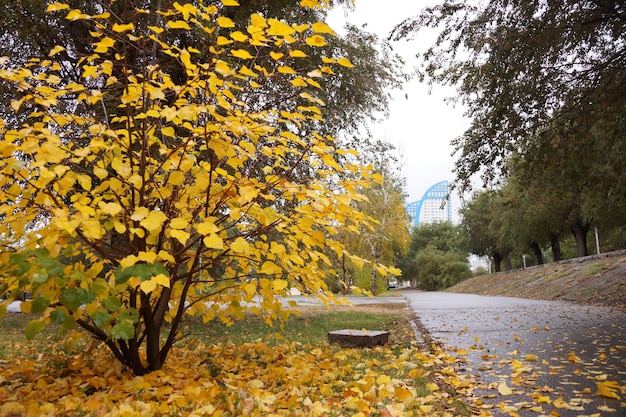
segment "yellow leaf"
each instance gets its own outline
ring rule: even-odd
[[[147,294],[151,293],[157,286],[157,285],[156,281],[152,280],[148,280],[141,282],[140,286],[140,290]]]
[[[194,227],[198,232],[199,233],[204,236],[211,234],[218,233],[219,229],[211,219],[205,219],[205,221],[194,226]]]
[[[70,6],[67,4],[56,2],[49,5],[48,6],[46,10],[46,12],[52,12],[61,10],[68,9]]]
[[[317,47],[325,46],[327,43],[323,37],[319,35],[313,35],[306,38],[305,41],[307,45]]]
[[[282,269],[277,265],[273,262],[269,261],[265,261],[267,262],[264,262],[259,272],[259,273],[269,275],[282,274]]]
[[[169,226],[173,229],[184,229],[188,226],[189,222],[185,219],[180,217],[176,218],[175,218],[170,221]]]
[[[252,25],[257,27],[259,28],[263,28],[267,27],[267,23],[264,17],[257,13],[255,13],[250,16],[251,22]]]
[[[158,274],[153,278],[158,284],[168,288],[170,288],[170,278],[163,274]]]
[[[528,354],[525,358],[526,361],[535,361],[539,358],[536,355],[532,354]]]
[[[346,58],[339,58],[341,59],[337,59],[337,63],[345,67],[352,68],[355,66]]]
[[[101,211],[109,215],[114,216],[118,214],[122,211],[122,207],[117,203],[113,202],[106,203],[102,202],[99,202],[98,205]]]
[[[240,42],[245,42],[248,40],[248,36],[243,33],[240,31],[235,31],[231,33],[230,32],[230,37],[234,40]]]
[[[150,30],[158,34],[162,33],[165,29],[161,28],[162,27],[152,26],[147,26]]]
[[[236,50],[232,50],[231,53],[234,56],[241,59],[250,59],[254,58],[249,52],[243,49],[238,49]]]
[[[180,29],[191,30],[191,29],[187,22],[183,20],[178,20],[174,21],[168,21],[166,25],[172,29]]]
[[[325,23],[323,22],[317,22],[312,24],[312,28],[314,32],[319,33],[324,33],[329,34],[336,35],[336,32]]]
[[[408,388],[402,387],[396,387],[394,390],[394,394],[397,399],[402,402],[413,398],[413,394],[412,393]],[[435,384],[430,383],[436,387],[436,389],[432,389],[430,386],[431,391],[435,391],[439,389],[439,387]]]
[[[220,74],[225,75],[229,75],[234,72],[233,71],[228,65],[225,61],[219,60],[215,63],[215,71]]]
[[[498,385],[498,391],[500,395],[505,396],[512,395],[512,390],[507,386],[506,382],[503,382]]]
[[[300,50],[292,50],[294,51],[290,51],[289,55],[294,58],[302,58],[307,57],[307,54],[304,52]]]
[[[278,67],[278,73],[289,74],[296,74],[296,71],[292,68],[288,66],[282,66]]]
[[[133,23],[123,24],[119,24],[115,23],[112,28],[113,31],[116,32],[121,33],[119,32],[131,31],[134,29],[134,25]]]
[[[537,403],[540,403],[551,404],[551,400],[549,396],[545,396],[539,395],[536,399]]]
[[[141,291],[147,294],[153,292],[157,285],[161,285],[170,288],[170,280],[165,274],[160,274],[155,276],[148,280],[141,282],[140,287]]]
[[[235,26],[234,22],[229,18],[223,16],[219,16],[217,19],[217,23],[220,27],[225,28],[231,28]]]
[[[251,298],[256,294],[257,288],[257,284],[255,283],[248,283],[244,285],[244,289],[249,298]]]
[[[150,232],[155,232],[160,230],[167,217],[164,213],[156,210],[152,210],[146,218],[140,221],[140,225]]]
[[[277,279],[272,281],[272,289],[274,292],[278,292],[282,291],[287,288],[288,284],[288,280]]]
[[[273,36],[288,36],[294,34],[295,30],[289,25],[279,20],[273,19],[268,19],[269,27],[267,30],[267,34]]]
[[[420,405],[420,411],[425,415],[430,415],[434,406],[432,405]]]
[[[88,15],[83,13],[80,10],[74,9],[67,14],[65,18],[72,21],[77,20],[84,19],[89,17]]]
[[[50,57],[55,55],[63,51],[67,49],[63,46],[57,45],[49,52],[48,56]]]
[[[190,236],[190,234],[183,230],[179,230],[175,229],[170,231],[170,235],[174,238],[178,240],[181,244],[185,245]]]
[[[144,219],[148,216],[150,212],[148,208],[144,207],[138,207],[135,211],[131,216],[131,220],[136,221],[140,221]]]
[[[96,48],[95,46],[94,52],[101,53],[105,53],[107,52],[109,48],[113,47],[115,44],[115,40],[108,37],[106,37],[99,41],[99,42],[95,43]]]
[[[248,242],[242,237],[238,237],[235,241],[231,243],[230,247],[235,253],[244,254],[248,254],[250,250],[250,247]]]
[[[308,85],[305,80],[301,77],[298,77],[290,81],[291,84],[297,87],[305,87]]]
[[[376,382],[377,385],[387,385],[391,383],[391,379],[389,375],[383,374],[382,374],[377,377]]]
[[[182,5],[177,2],[176,1],[173,5],[176,10],[182,13],[184,20],[189,20],[190,15],[194,15],[194,17],[197,13],[197,10],[195,6],[191,3],[186,3]]]
[[[248,202],[254,200],[257,196],[259,191],[255,186],[251,185],[244,185],[239,188],[240,201],[243,203]]]
[[[619,382],[613,381],[603,381],[597,383],[597,387],[598,391],[597,395],[603,397],[619,400],[621,399],[617,392],[620,388]]]
[[[282,53],[272,51],[271,53],[270,51],[270,57],[271,55],[272,59],[276,60],[276,61],[282,58],[285,55]]]
[[[31,306],[32,308],[31,302],[27,301],[22,301],[19,306],[22,312],[26,314],[29,314],[31,311]]]
[[[222,0],[222,4],[225,6],[239,6],[239,3],[235,0]]]
[[[157,254],[153,252],[150,252],[140,251],[138,255],[137,256],[137,260],[146,262],[152,264],[156,262],[157,258]]]

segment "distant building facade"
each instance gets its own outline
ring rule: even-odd
[[[448,181],[442,181],[433,185],[426,191],[421,200],[415,201],[406,205],[405,208],[411,218],[413,226],[417,226],[421,223],[427,223],[452,221],[452,210],[449,195],[449,186]]]

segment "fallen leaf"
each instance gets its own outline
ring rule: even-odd
[[[498,391],[500,395],[505,396],[512,395],[512,390],[507,386],[506,382],[503,382],[498,385]]]

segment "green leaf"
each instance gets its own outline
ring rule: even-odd
[[[50,300],[44,297],[40,297],[35,299],[31,302],[31,312],[34,313],[40,313],[44,311],[50,304]]]
[[[62,305],[64,305],[70,311],[75,311],[82,305],[89,304],[95,300],[95,292],[92,290],[86,290],[82,288],[65,288],[61,290],[61,294],[59,299]]]
[[[63,271],[64,265],[57,260],[49,258],[46,253],[46,256],[37,256],[36,258],[37,262],[41,267],[46,269],[49,274],[59,276],[63,275]]]
[[[28,255],[24,253],[20,253],[16,254],[12,254],[9,259],[9,263],[12,265],[20,265],[26,263],[28,260]]]
[[[33,320],[28,323],[25,327],[25,328],[24,332],[27,339],[29,340],[33,339],[35,335],[36,335],[45,327],[46,323],[44,320]]]
[[[119,266],[115,273],[115,284],[122,284],[132,277],[139,277],[143,281],[151,279],[152,277],[160,274],[164,274],[169,278],[169,273],[165,267],[161,264],[136,264],[123,269]]]
[[[91,317],[96,325],[100,327],[104,326],[105,324],[109,322],[111,317],[109,313],[105,311],[99,310],[99,311],[92,312]]]
[[[16,272],[19,277],[24,274],[30,270],[32,266],[29,262],[29,255],[25,253],[20,253],[18,254],[14,254],[10,256],[9,263],[13,265],[17,266]]]
[[[51,321],[57,324],[62,325],[66,320],[68,316],[67,315],[64,310],[58,309],[51,312],[50,317]]]
[[[108,285],[106,281],[105,280],[101,278],[97,278],[93,283],[90,288],[98,295],[102,295],[101,296],[106,294],[108,289]]]
[[[135,329],[133,324],[129,322],[125,321],[115,325],[111,330],[111,337],[115,340],[121,339],[126,340],[133,338]]]
[[[133,308],[129,308],[120,312],[119,316],[118,317],[118,321],[127,321],[134,324],[138,322],[139,320],[139,314],[137,310]]]
[[[102,300],[102,306],[111,312],[116,312],[120,310],[121,306],[121,302],[118,298],[114,296],[111,296],[107,298]]]
[[[49,251],[45,248],[38,248],[32,251],[32,253],[38,258],[42,258],[49,257]]]
[[[34,283],[41,284],[46,283],[49,279],[49,275],[47,269],[43,268],[38,270],[37,270],[32,273],[32,279]]]

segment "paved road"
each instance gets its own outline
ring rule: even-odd
[[[609,309],[559,302],[530,300],[505,297],[492,297],[464,294],[403,291],[404,296],[434,340],[459,356],[455,370],[473,383],[467,388],[460,388],[460,392],[479,399],[495,415],[541,416],[626,416],[626,314]],[[598,396],[598,382],[603,390],[611,386],[612,381],[620,387],[612,391],[620,400]],[[507,395],[507,387],[513,394]]]

